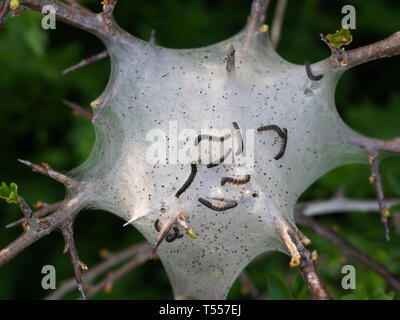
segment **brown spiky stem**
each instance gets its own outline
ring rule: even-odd
[[[339,248],[344,255],[354,258],[369,268],[373,270],[378,274],[391,286],[396,290],[400,292],[400,280],[393,275],[380,263],[357,248],[346,240],[335,231],[333,229],[318,222],[313,218],[303,214],[312,204],[310,203],[303,206],[300,205],[296,207],[295,214],[296,222],[302,226],[307,228],[331,242],[335,246]],[[320,202],[316,204],[319,208],[321,203]],[[361,207],[366,208],[363,204]]]
[[[57,0],[20,0],[21,5],[25,6],[29,9],[36,11],[41,12],[43,7],[47,5],[50,5],[54,7],[56,12],[56,17],[57,19],[77,28],[91,33],[100,37],[104,37],[109,38],[112,36],[111,34],[107,35],[108,30],[106,30],[105,26],[105,22],[102,18],[102,14],[96,14],[78,7],[67,4]]]
[[[130,272],[138,267],[148,260],[151,254],[151,251],[149,247],[146,247],[142,250],[138,251],[134,257],[130,260],[114,271],[108,273],[106,278],[94,285],[88,287],[87,294],[88,297],[92,297],[97,293],[104,289],[106,293],[110,293],[112,289],[113,284],[120,279]]]
[[[73,110],[73,114],[77,116],[82,116],[86,118],[89,122],[91,122],[93,118],[93,113],[85,109],[79,105],[75,103],[65,99],[63,99],[62,102],[65,105],[69,107]]]
[[[64,201],[60,201],[50,204],[45,204],[41,207],[37,211],[33,213],[33,217],[37,218],[45,216],[48,214],[53,212],[59,208],[63,205]],[[24,217],[6,225],[6,228],[10,228],[21,225],[22,224],[27,221],[26,215],[25,217]],[[21,211],[23,210],[21,207]]]
[[[145,255],[150,256],[152,249],[148,243],[138,243],[140,244],[135,244],[125,249],[115,253],[111,253],[105,250],[101,250],[101,255],[105,260],[92,267],[82,275],[82,282],[85,283],[87,297],[93,296],[94,291],[88,292],[91,288],[95,287],[99,288],[98,284],[92,285],[95,280],[105,272],[121,264],[134,259],[139,255]],[[55,300],[60,299],[76,288],[76,282],[75,278],[72,278],[63,282],[59,287],[44,298],[47,300]],[[117,281],[116,275],[114,271],[114,277],[113,282]]]
[[[18,161],[24,164],[32,169],[32,171],[48,176],[61,183],[65,185],[67,188],[72,189],[78,189],[78,188],[80,184],[79,182],[71,178],[52,169],[48,164],[42,162],[42,166],[33,163],[29,161],[18,159]]]
[[[332,299],[330,295],[318,274],[316,267],[317,254],[315,250],[312,254],[306,249],[301,240],[302,238],[288,221],[284,218],[279,218],[276,222],[276,228],[282,240],[286,246],[292,258],[290,262],[290,267],[297,267],[299,270],[307,287],[311,297],[314,300],[328,300]]]
[[[76,248],[74,239],[73,234],[72,220],[67,219],[60,227],[64,240],[65,244],[64,253],[69,252],[75,276],[76,283],[81,294],[83,299],[86,300],[86,295],[84,289],[82,281],[81,270],[87,270],[87,266],[79,260],[78,254]]]
[[[361,47],[347,51],[337,50],[332,50],[332,55],[328,58],[312,65],[313,70],[315,70],[320,73],[324,73],[330,71],[343,71],[358,65],[381,58],[390,57],[400,54],[400,31],[380,41]]]
[[[109,56],[107,50],[105,50],[97,54],[86,59],[81,60],[80,62],[62,71],[62,74],[66,74],[70,72],[74,71],[88,65],[104,59]]]
[[[388,221],[389,211],[385,204],[384,197],[381,175],[380,175],[378,158],[379,152],[387,152],[395,154],[400,154],[400,137],[396,138],[392,140],[383,140],[370,138],[359,135],[344,138],[344,142],[349,144],[354,145],[364,150],[368,156],[371,167],[372,174],[370,178],[370,183],[375,183],[378,202],[381,215],[381,220],[383,225],[385,229],[385,235],[387,240],[389,240],[389,234]]]
[[[53,213],[45,217],[41,218],[31,216],[31,220],[28,224],[28,228],[25,229],[24,233],[11,243],[0,251],[0,267],[6,264],[39,239],[49,234],[56,229],[57,229],[66,221],[73,220],[83,206],[80,196],[79,195],[64,202],[62,206]]]
[[[109,27],[112,23],[112,17],[114,9],[117,3],[117,0],[104,0],[100,3],[103,4],[103,8],[102,17],[104,21],[106,26],[106,27],[107,32]]]
[[[371,167],[372,174],[369,182],[375,183],[378,202],[379,206],[379,210],[381,215],[381,221],[384,227],[386,239],[390,241],[388,222],[389,211],[385,203],[383,188],[381,176],[379,168],[379,163],[377,154],[372,154],[369,156],[369,160]]]

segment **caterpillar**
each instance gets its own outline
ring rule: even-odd
[[[236,185],[242,185],[248,183],[250,180],[250,175],[246,175],[246,176],[242,178],[224,177],[221,180],[221,186],[223,186],[227,183],[233,184]]]
[[[165,240],[170,243],[179,238],[183,238],[183,234],[180,234],[178,227],[175,226],[169,230]],[[158,233],[159,232],[161,231],[160,221],[159,219],[156,219],[154,223],[154,226]],[[173,231],[173,233],[170,232]]]
[[[231,136],[231,134],[226,134],[225,136],[219,137],[214,136],[205,134],[204,135],[200,135],[196,138],[194,143],[196,147],[202,140],[208,140],[209,142],[213,141],[217,142],[221,142],[221,143],[225,141],[225,139],[229,139]]]
[[[175,240],[183,237],[183,234],[180,233],[178,227],[177,228],[176,226],[171,229],[174,233],[171,234],[171,230],[168,234],[165,239],[167,243],[168,242],[170,243],[174,241],[176,241]]]
[[[180,195],[187,190],[194,180],[195,177],[197,172],[197,164],[191,164],[191,172],[187,180],[186,181],[178,191],[176,192],[175,197],[178,198],[179,198]]]
[[[227,158],[230,154],[233,151],[231,150],[233,149],[229,148],[226,154],[222,155],[219,160],[216,161],[218,162],[212,162],[207,165],[207,168],[212,168],[218,166],[219,164],[224,162],[225,158]]]
[[[306,71],[308,78],[314,81],[318,81],[322,79],[323,75],[319,75],[317,76],[313,75],[312,71],[311,70],[310,63],[308,62],[306,62],[305,67],[306,67]]]
[[[275,125],[268,125],[266,126],[258,127],[257,132],[269,131],[273,131],[277,133],[277,134],[281,140],[281,144],[280,149],[278,153],[273,159],[278,160],[283,157],[284,154],[286,149],[288,137],[288,132],[286,128],[281,129],[279,126]]]
[[[238,155],[242,153],[244,149],[244,145],[243,140],[240,129],[237,122],[233,121],[235,122],[232,122],[234,128],[237,133],[239,142],[239,146],[235,153],[235,155]]]
[[[222,198],[211,198],[215,200],[221,201],[221,203],[215,205],[211,202],[203,198],[198,198],[198,201],[210,209],[216,211],[223,211],[234,208],[235,207],[239,204],[238,203],[236,200],[226,200]]]

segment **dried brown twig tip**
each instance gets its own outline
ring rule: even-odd
[[[73,114],[77,116],[82,116],[86,118],[89,122],[91,122],[93,118],[93,113],[85,109],[79,105],[75,103],[65,99],[63,99],[62,102],[65,105],[69,107],[73,110]]]
[[[47,164],[42,162],[42,166],[33,163],[29,161],[18,159],[18,161],[24,164],[29,167],[35,172],[37,172],[50,177],[57,181],[62,183],[68,188],[76,189],[79,186],[79,182],[72,179],[65,175],[55,171]]]
[[[97,54],[86,59],[81,60],[80,62],[62,71],[62,74],[66,74],[70,72],[74,71],[81,68],[94,63],[101,60],[106,58],[109,55],[107,50],[105,50]]]
[[[388,223],[388,218],[390,213],[388,208],[386,207],[383,188],[382,181],[379,169],[379,163],[377,155],[369,155],[369,162],[371,166],[373,181],[375,183],[378,202],[379,206],[379,210],[381,215],[381,221],[383,225],[385,230],[385,234],[387,241],[390,241],[390,237]]]
[[[72,222],[68,221],[60,227],[62,233],[65,241],[64,253],[69,252],[73,266],[76,282],[76,283],[81,294],[83,299],[86,299],[84,288],[82,283],[82,279],[81,270],[87,270],[87,266],[79,260],[78,254],[76,249],[74,240],[73,235]]]

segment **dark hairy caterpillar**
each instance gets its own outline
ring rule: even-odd
[[[199,202],[207,207],[212,210],[217,211],[223,211],[234,208],[235,207],[239,204],[238,203],[236,200],[226,200],[222,198],[213,198],[211,199],[221,201],[221,203],[215,204],[203,198],[198,198]]]
[[[278,135],[281,140],[281,145],[280,150],[276,156],[273,159],[278,160],[283,157],[284,154],[286,149],[288,137],[288,133],[286,128],[281,129],[279,126],[275,125],[268,125],[266,126],[258,127],[257,132],[270,131],[274,131]]]
[[[183,234],[180,234],[178,227],[174,226],[168,233],[168,235],[167,235],[165,240],[168,242],[172,242],[177,239],[183,237]],[[154,223],[154,226],[158,233],[159,232],[161,231],[160,221],[159,219],[156,219]],[[173,231],[173,233],[170,232]]]
[[[234,121],[233,123],[232,121],[233,126],[237,133],[239,141],[239,146],[235,153],[235,155],[238,155],[242,153],[244,149],[244,145],[243,140],[238,123]]]
[[[222,155],[217,161],[218,162],[210,163],[207,165],[207,168],[211,168],[215,167],[224,162],[225,158],[227,158],[230,154],[233,151],[231,150],[233,149],[229,148],[226,154]]]
[[[175,240],[183,237],[183,234],[180,233],[178,227],[174,226],[168,234],[166,238],[165,237],[166,242],[172,243],[171,242],[175,241]],[[171,231],[173,230],[173,232],[171,235]]]
[[[250,180],[250,175],[246,175],[246,176],[242,178],[224,177],[221,180],[221,186],[223,186],[227,183],[229,183],[235,185],[242,185],[248,183]]]
[[[318,81],[322,79],[323,75],[319,75],[317,76],[313,75],[312,71],[311,70],[310,63],[308,62],[306,62],[305,67],[306,67],[306,71],[308,78],[314,81]]]
[[[179,198],[180,195],[188,189],[192,182],[193,182],[197,172],[197,164],[191,164],[191,171],[190,175],[187,180],[177,192],[176,191],[175,197]]]

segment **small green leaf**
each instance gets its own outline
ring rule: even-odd
[[[286,284],[278,275],[274,274],[269,274],[268,277],[268,291],[269,295],[272,300],[292,300],[293,298],[287,285]]]
[[[349,29],[341,28],[342,29],[338,30],[333,34],[329,34],[326,36],[332,45],[338,48],[340,48],[349,44],[352,42],[352,37],[351,33]]]
[[[18,187],[15,183],[11,183],[10,186],[6,186],[8,185],[4,182],[2,182],[0,189],[0,199],[4,199],[5,200],[9,203],[13,203],[15,204],[19,203],[18,188]]]
[[[389,170],[387,174],[388,180],[394,192],[399,196],[400,196],[400,175],[392,170]]]

